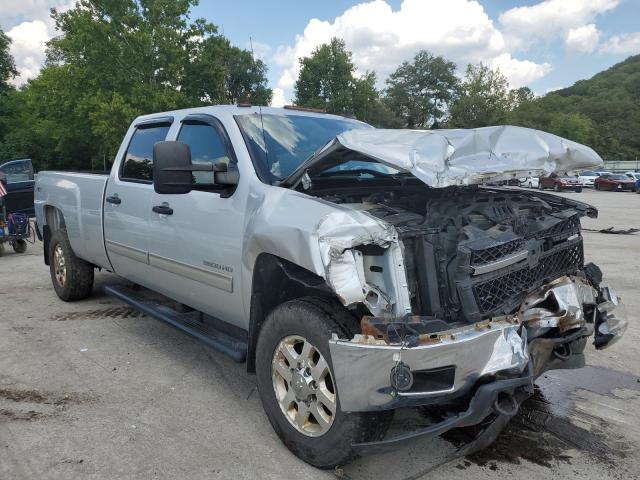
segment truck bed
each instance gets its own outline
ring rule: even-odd
[[[108,175],[100,174],[61,172],[44,171],[37,174],[34,197],[34,206],[38,222],[41,226],[46,215],[51,215],[51,209],[56,208],[62,212],[68,237],[75,254],[79,257],[97,266],[111,270],[111,266],[105,251],[102,225],[103,221],[103,213],[102,206]]]

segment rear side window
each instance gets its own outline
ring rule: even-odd
[[[135,181],[152,181],[153,175],[153,147],[155,143],[165,140],[170,127],[169,125],[158,125],[136,129],[129,144],[125,157],[122,169],[121,179]]]
[[[186,123],[182,126],[177,139],[190,147],[191,155],[192,164],[202,164],[222,162],[228,164],[230,160],[224,141],[217,129],[208,124],[196,123]],[[193,172],[194,182],[197,184],[210,183],[214,183],[214,176],[213,172]]]

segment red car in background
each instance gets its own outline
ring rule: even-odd
[[[554,191],[569,190],[573,190],[576,192],[582,192],[582,184],[578,177],[560,176],[552,174],[549,176],[539,178],[538,188],[541,190],[548,189],[553,189]]]
[[[627,191],[631,191],[635,190],[635,182],[624,174],[604,174],[596,179],[594,182],[594,186],[596,190]]]

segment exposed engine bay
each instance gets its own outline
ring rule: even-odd
[[[589,206],[575,202],[566,202],[562,198],[515,190],[452,187],[445,189],[427,189],[407,193],[393,190],[359,195],[332,195],[322,198],[366,212],[394,226],[402,243],[412,313],[441,319],[448,323],[473,322],[517,311],[528,292],[562,275],[574,274],[584,266],[582,239],[580,232],[580,217],[589,213]],[[362,246],[365,255],[382,254],[382,249],[375,246]]]

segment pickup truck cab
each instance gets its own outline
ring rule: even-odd
[[[215,106],[141,116],[132,123],[117,153],[110,175],[46,172],[37,175],[35,203],[37,222],[55,291],[65,302],[84,298],[91,294],[94,268],[106,269],[145,289],[107,286],[108,293],[232,356],[253,371],[266,414],[280,438],[297,456],[322,469],[343,463],[357,453],[385,449],[417,437],[431,437],[457,427],[483,425],[474,445],[487,445],[517,411],[520,403],[532,393],[533,380],[547,369],[582,367],[586,340],[592,336],[598,349],[614,344],[627,324],[612,313],[619,300],[594,264],[585,264],[579,217],[598,215],[592,206],[544,193],[482,184],[597,167],[602,159],[588,147],[542,132],[513,127],[447,131],[378,130],[356,120],[290,108]],[[448,414],[431,425],[385,438],[395,408],[431,405]]]

